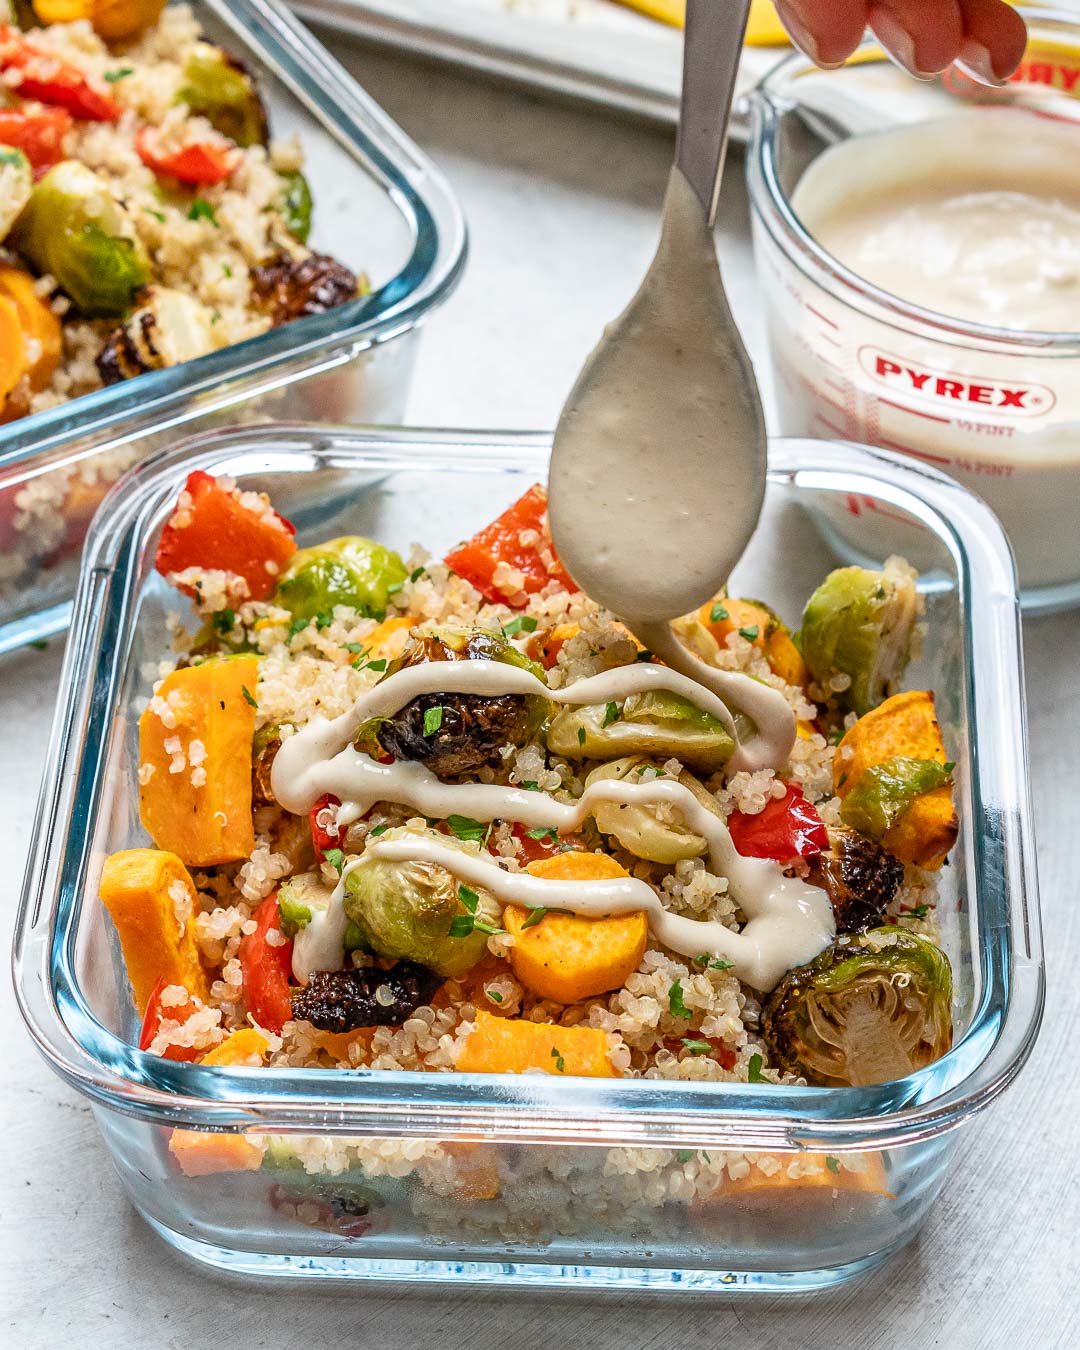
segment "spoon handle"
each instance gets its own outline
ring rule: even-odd
[[[688,0],[684,44],[683,83],[676,163],[702,203],[710,226],[714,223],[728,136],[728,124],[751,0]]]

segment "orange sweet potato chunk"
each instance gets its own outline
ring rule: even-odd
[[[256,1170],[261,1166],[264,1153],[263,1146],[248,1139],[245,1135],[173,1129],[168,1146],[185,1176],[192,1177],[247,1170]]]
[[[522,1073],[529,1069],[538,1069],[550,1074],[591,1077],[618,1077],[609,1059],[606,1035],[598,1029],[582,1027],[566,1027],[498,1017],[481,1010],[477,1012],[474,1029],[466,1039],[456,1067],[462,1073]]]

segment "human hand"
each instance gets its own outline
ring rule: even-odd
[[[980,83],[1002,85],[1021,62],[1026,43],[1026,30],[1022,18],[1002,0],[848,0],[777,0],[777,12],[795,43],[816,63],[827,67],[839,66],[854,52],[868,25],[892,57],[912,75],[926,79],[956,63]]]

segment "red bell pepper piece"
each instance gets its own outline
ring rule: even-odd
[[[135,148],[144,164],[157,174],[169,176],[191,186],[214,186],[226,180],[238,168],[241,158],[239,150],[231,144],[214,142],[194,142],[172,152],[164,152],[158,147],[153,129],[144,126],[136,135]]]
[[[218,569],[245,579],[250,599],[265,600],[275,590],[278,576],[296,550],[294,525],[270,509],[254,509],[243,502],[240,490],[225,487],[209,474],[198,470],[190,473],[176,510],[163,529],[155,561],[156,570],[165,576],[193,567],[207,570]],[[182,585],[180,589],[191,596],[193,588]]]
[[[444,558],[447,565],[469,582],[489,601],[521,609],[527,602],[527,596],[537,592],[553,580],[569,591],[578,590],[555,555],[546,523],[547,498],[543,487],[535,485],[493,522]],[[504,563],[523,575],[522,592],[509,593],[493,580],[498,566]]]
[[[63,107],[49,107],[30,112],[19,109],[0,109],[0,144],[21,150],[26,156],[34,171],[35,178],[40,178],[45,172],[64,158],[63,139],[72,125],[72,115]]]
[[[261,902],[254,915],[256,930],[241,939],[239,954],[245,999],[248,1010],[260,1027],[279,1034],[285,1022],[292,1019],[290,988],[293,942],[288,940],[278,946],[267,942],[267,934],[272,929],[280,934],[280,916],[276,892]]]
[[[788,862],[797,857],[813,857],[828,849],[829,841],[827,829],[812,804],[806,801],[800,787],[789,784],[784,797],[770,800],[762,812],[753,816],[735,812],[728,818],[728,827],[737,851],[745,856]]]
[[[185,1023],[197,1010],[190,995],[187,1004],[164,1008],[161,1001],[162,992],[167,986],[164,976],[155,985],[147,1004],[138,1045],[140,1050],[148,1051],[160,1031],[162,1019]],[[164,1052],[163,1058],[184,1062],[194,1062],[202,1051],[195,1048],[170,1045]]]
[[[86,121],[114,122],[120,119],[121,109],[107,89],[92,82],[77,66],[46,49],[35,45],[7,25],[0,25],[0,70],[5,74],[7,87],[24,98],[65,109],[76,118]]]
[[[310,811],[310,822],[313,845],[317,860],[320,864],[324,861],[327,850],[341,847],[339,833],[331,833],[327,826],[319,821],[320,814],[328,809],[335,809],[341,805],[340,799],[331,794],[326,794],[317,801]]]

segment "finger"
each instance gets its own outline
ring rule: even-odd
[[[968,74],[983,83],[1003,84],[1018,67],[1026,49],[1027,37],[1026,25],[1019,14],[1000,0],[960,0],[964,31],[958,60]]]
[[[964,27],[958,0],[885,0],[870,5],[869,18],[870,26],[891,56],[909,73],[920,78],[927,78],[948,68],[958,57],[964,37]]]
[[[862,39],[865,30],[867,14],[866,0],[778,0],[777,9],[781,20],[795,44],[815,63],[827,67],[840,66],[854,51]]]

